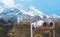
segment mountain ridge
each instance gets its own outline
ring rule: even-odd
[[[6,19],[7,17],[7,20],[11,18],[11,17],[15,19],[14,17],[16,17],[16,19],[19,17],[20,19],[18,20],[22,21],[30,21],[34,20],[35,21],[43,19],[43,20],[46,19],[55,19],[60,18],[60,16],[54,15],[56,14],[48,15],[34,8],[29,9],[29,11],[28,11],[21,9],[21,10],[17,8],[9,8],[7,9],[6,9],[2,12],[0,14],[0,18]],[[17,20],[16,20],[16,21],[17,21]]]

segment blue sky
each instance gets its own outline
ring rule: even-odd
[[[37,7],[35,8],[37,9],[43,12],[43,13],[50,14],[54,14],[52,13],[59,15],[60,15],[60,0],[13,0],[14,2],[14,4],[18,4],[19,3],[25,7],[25,8],[29,8],[31,6]],[[0,6],[4,6],[5,5],[1,2],[0,1]]]

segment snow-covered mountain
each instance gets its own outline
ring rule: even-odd
[[[34,16],[32,16],[28,14],[24,14],[24,12],[21,12],[19,9],[15,8],[8,8],[10,9],[6,9],[1,13],[0,14],[0,18],[4,19],[6,21],[10,20],[15,21],[19,21],[17,19],[19,18],[20,21],[26,21],[30,22],[31,21],[40,19],[40,17]],[[36,19],[33,19],[34,18]]]
[[[52,14],[47,17],[49,18],[60,18],[60,16],[59,16],[55,14]]]
[[[17,19],[19,18],[19,21],[25,21],[29,22],[34,21],[40,20],[43,19],[44,20],[45,19],[49,19],[60,18],[60,16],[54,15],[56,14],[48,15],[40,11],[33,7],[30,7],[28,11],[23,9],[19,9],[14,7],[15,8],[7,8],[2,11],[0,11],[0,18],[4,19],[6,21],[10,20],[14,21],[18,21]],[[3,8],[2,7],[2,9],[3,9]]]

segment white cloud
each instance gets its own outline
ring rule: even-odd
[[[2,3],[8,7],[13,7],[14,5],[14,0],[1,0]]]
[[[24,5],[20,3],[16,3],[18,4],[15,4],[15,7],[19,9],[23,9],[24,7]]]

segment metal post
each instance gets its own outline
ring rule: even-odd
[[[54,26],[53,33],[53,37],[55,37],[55,25],[53,21],[53,28]]]
[[[33,37],[33,35],[32,24],[31,25],[31,37]]]
[[[53,37],[55,37],[55,28],[53,31]]]

